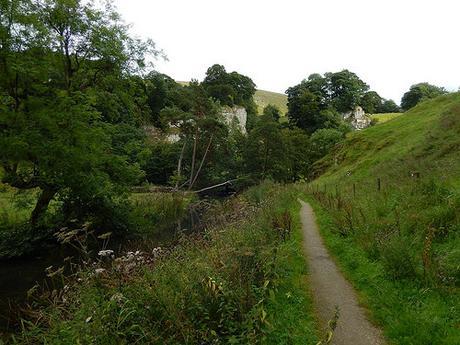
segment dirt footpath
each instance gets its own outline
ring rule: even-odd
[[[337,327],[334,333],[332,344],[337,345],[381,345],[385,344],[381,331],[370,323],[365,316],[365,310],[359,306],[356,293],[351,285],[344,277],[338,269],[324,245],[317,226],[313,210],[309,204],[299,200],[302,204],[301,213],[304,241],[304,252],[308,262],[310,274],[310,283],[313,293],[315,308],[318,314],[323,327],[326,328],[328,320],[332,319],[335,313],[336,306],[338,306],[340,311]]]

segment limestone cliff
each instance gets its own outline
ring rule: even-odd
[[[360,106],[356,106],[355,109],[348,112],[342,114],[343,119],[351,124],[354,129],[359,130],[363,129],[367,127],[371,124],[371,118],[365,114],[365,111]]]

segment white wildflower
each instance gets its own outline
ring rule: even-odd
[[[114,253],[114,251],[112,250],[102,250],[98,252],[98,256],[104,257],[108,257],[113,255]]]
[[[99,268],[95,269],[95,271],[96,275],[99,275],[105,272],[106,270],[103,268]]]

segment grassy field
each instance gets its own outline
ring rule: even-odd
[[[438,344],[452,345],[460,343],[460,222],[460,125],[460,93],[455,93],[422,103],[405,114],[385,123],[352,134],[332,153],[314,166],[318,178],[304,190],[314,196],[321,227],[327,243],[348,276],[362,294],[362,300],[371,307],[373,317],[383,328],[387,337],[395,344]]]
[[[269,91],[261,90],[257,90],[254,99],[258,107],[260,115],[262,112],[264,107],[270,104],[277,106],[280,110],[283,116],[287,113],[287,96],[284,94]]]
[[[400,116],[404,114],[402,113],[382,113],[378,114],[372,114],[370,115],[372,119],[376,119],[378,123],[383,123]]]

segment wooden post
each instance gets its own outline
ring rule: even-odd
[[[356,185],[357,184],[353,183],[353,197],[356,197]]]
[[[378,191],[381,191],[381,178],[378,178],[377,181],[377,187]]]

